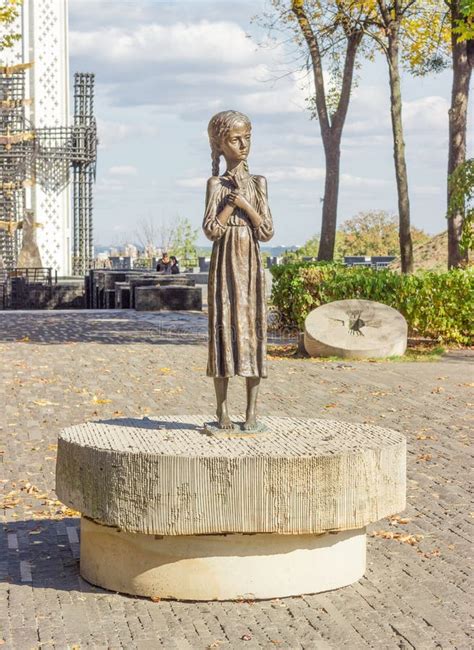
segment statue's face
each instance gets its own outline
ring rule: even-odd
[[[247,159],[250,150],[251,138],[250,126],[243,124],[236,124],[223,138],[221,142],[221,151],[225,158],[227,163],[237,163]]]

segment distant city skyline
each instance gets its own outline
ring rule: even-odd
[[[292,70],[284,47],[258,48],[257,41],[266,37],[250,19],[269,5],[262,0],[228,3],[223,13],[222,2],[198,1],[163,2],[148,0],[70,0],[70,35],[71,71],[82,70],[96,72],[98,122],[100,143],[95,200],[95,244],[115,245],[135,241],[140,220],[147,219],[170,223],[179,216],[188,218],[195,228],[201,227],[206,179],[210,174],[210,154],[206,131],[209,118],[220,109],[233,108],[247,113],[253,121],[253,147],[249,160],[251,172],[267,175],[276,232],[272,245],[302,244],[319,231],[324,178],[324,160],[318,125],[305,109],[305,98],[311,93],[303,73]],[[342,142],[339,224],[361,211],[380,209],[397,214],[397,202],[393,163],[387,68],[380,56],[375,63],[363,63],[353,94]],[[451,87],[451,70],[422,79],[403,75],[404,123],[413,225],[434,234],[445,229],[448,111]],[[210,245],[202,234],[197,244]]]

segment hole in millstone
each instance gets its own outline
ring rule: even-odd
[[[361,318],[361,311],[357,312],[348,313],[348,321],[349,331],[348,329],[350,335],[359,336],[364,336],[363,331],[362,333],[362,328],[366,326],[366,322]]]

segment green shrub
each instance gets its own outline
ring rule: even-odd
[[[474,306],[473,294],[474,284],[474,269],[453,269],[447,272],[422,272],[412,275],[401,275],[388,269],[378,270],[361,267],[346,267],[340,264],[330,263],[295,263],[272,267],[273,282],[272,291],[272,303],[277,313],[282,327],[303,329],[305,319],[309,312],[322,304],[338,300],[358,298],[384,303],[400,311],[407,320],[411,334],[436,339],[440,341],[467,344],[472,341]]]

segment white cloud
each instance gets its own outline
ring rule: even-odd
[[[136,123],[130,123],[104,120],[99,117],[97,129],[98,131],[99,146],[103,148],[107,148],[117,143],[131,138],[144,137],[156,137],[159,133],[159,128],[151,124],[147,124],[142,122]]]
[[[438,96],[428,96],[414,100],[403,102],[402,110],[404,126],[407,132],[415,132],[417,133],[431,131],[438,133],[447,134],[448,126],[448,111],[449,107],[448,102],[444,97]]]
[[[324,179],[325,175],[325,170],[324,168],[293,166],[294,167],[283,168],[273,171],[269,171],[266,175],[269,180],[276,181],[292,180],[303,181]]]
[[[201,20],[197,22],[177,22],[168,25],[156,22],[136,24],[127,28],[122,26],[103,26],[96,30],[82,31],[72,30],[70,36],[71,55],[74,61],[81,60],[83,65],[101,71],[97,78],[98,88],[109,104],[116,106],[155,106],[163,113],[180,114],[191,120],[199,115],[232,106],[255,115],[293,114],[304,109],[308,83],[307,73],[295,72],[276,81],[276,69],[280,74],[282,65],[287,69],[286,58],[282,47],[270,49],[259,48],[254,40],[249,39],[243,28],[235,22]],[[104,143],[110,142],[109,130],[104,126]]]
[[[244,30],[237,24],[225,21],[213,22],[203,20],[197,23],[185,23],[181,22],[170,25],[153,24],[140,24],[130,29],[119,27],[105,27],[96,31],[70,31],[70,52],[75,56],[88,55],[91,51],[102,61],[127,66],[134,63],[161,63],[181,61],[187,63],[197,63],[244,64],[251,65],[254,59],[256,44],[248,39]]]
[[[228,86],[235,86],[236,82],[235,76],[229,73],[229,68],[227,67],[220,69],[215,68],[207,70],[201,70],[190,72],[186,70],[179,72],[174,76],[177,83],[192,86],[201,86],[204,84]],[[260,63],[252,66],[245,66],[239,65],[238,79],[237,81],[240,87],[254,87],[261,88],[268,84],[272,83],[273,74],[268,64],[264,63]]]
[[[100,176],[96,184],[94,190],[98,195],[111,193],[114,194],[123,191],[125,188],[124,184],[117,178],[112,178],[105,176]]]
[[[359,137],[368,138],[380,137],[381,141],[391,134],[390,106],[387,88],[383,85],[377,86],[372,85],[355,89],[352,97],[348,119],[344,133],[355,138]],[[448,102],[446,98],[437,95],[402,101],[402,112],[404,133],[410,134],[417,136],[427,132],[434,133],[439,137],[447,132],[448,120]]]
[[[138,175],[138,171],[136,167],[131,165],[119,165],[117,166],[113,166],[109,168],[108,173],[109,175],[119,177],[136,176]]]
[[[176,185],[181,187],[195,189],[197,188],[202,189],[206,187],[207,179],[206,177],[195,177],[191,178],[185,178],[176,180]]]
[[[430,196],[437,196],[446,191],[446,187],[437,186],[433,185],[415,185],[413,188],[413,192],[414,194]]]
[[[361,177],[350,174],[341,174],[340,181],[341,179],[341,185],[343,184],[348,187],[355,188],[382,188],[391,186],[394,184],[389,181],[382,179],[373,178],[365,177]]]
[[[310,181],[323,180],[325,177],[325,169],[320,167],[310,167],[295,166],[271,171],[266,174],[267,178],[272,181]],[[355,188],[382,188],[390,185],[390,182],[382,179],[363,177],[343,173],[340,177],[341,185],[343,184],[348,187]]]
[[[284,142],[286,142],[290,145],[293,150],[295,146],[300,147],[306,147],[313,148],[321,146],[321,138],[318,130],[318,135],[314,136],[294,134],[288,134],[282,138]],[[320,128],[316,127],[318,129]]]

